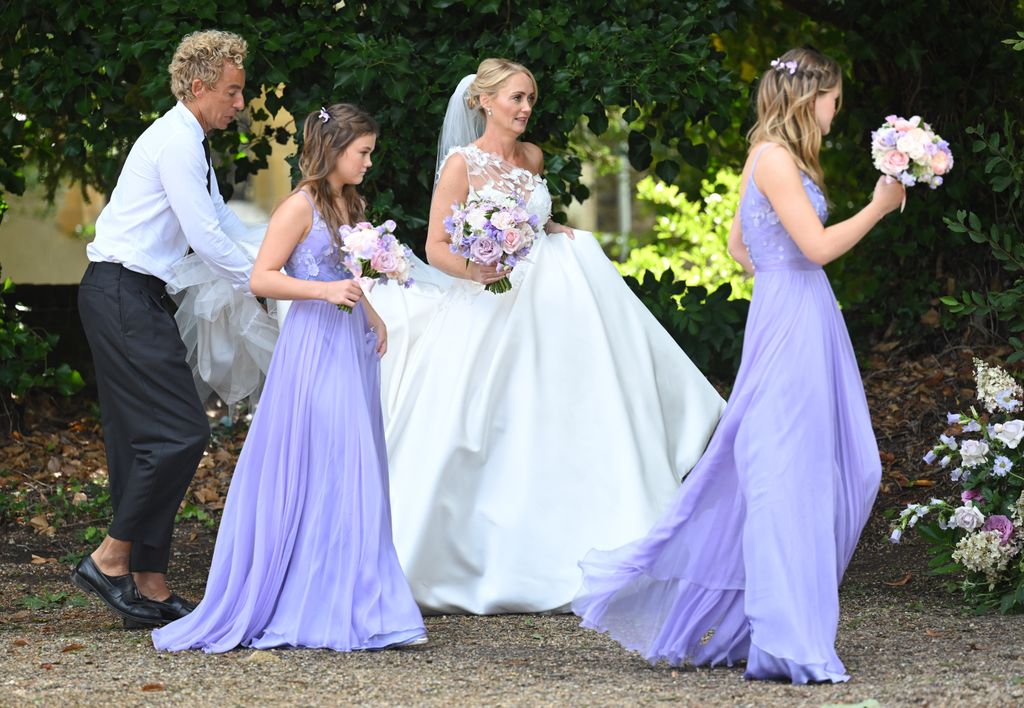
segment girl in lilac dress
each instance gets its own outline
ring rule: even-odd
[[[304,178],[273,214],[249,282],[254,295],[294,301],[280,333],[261,400],[235,470],[221,522],[204,599],[191,614],[152,633],[156,649],[174,651],[188,649],[221,652],[236,648],[309,647],[346,651],[410,645],[427,641],[422,618],[402,571],[392,541],[388,478],[380,401],[379,358],[386,350],[386,328],[340,261],[338,226],[362,220],[365,205],[355,189],[369,168],[378,130],[372,118],[353,106],[339,104],[310,115],[305,122],[300,167]],[[339,310],[338,304],[352,307],[351,313]]]
[[[847,252],[885,215],[901,203],[903,186],[880,179],[870,203],[850,219],[825,228],[827,206],[818,154],[841,98],[841,73],[835,62],[811,50],[798,48],[775,60],[761,81],[757,96],[758,120],[748,136],[752,147],[742,176],[740,206],[730,234],[730,252],[755,278],[740,370],[729,402],[706,452],[680,488],[667,511],[645,538],[613,551],[591,551],[583,561],[584,583],[572,606],[584,626],[604,632],[654,663],[709,665],[746,661],[746,678],[809,682],[848,680],[834,647],[839,613],[838,586],[872,506],[880,479],[880,462],[860,377],[845,325],[822,266]]]

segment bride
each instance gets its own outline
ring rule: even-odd
[[[538,94],[534,77],[525,67],[502,59],[487,59],[460,83],[451,99],[439,143],[438,167],[425,248],[431,265],[417,264],[413,288],[378,287],[368,296],[389,327],[389,351],[382,364],[382,391],[389,458],[395,546],[417,600],[425,612],[483,614],[566,610],[582,579],[576,562],[592,547],[617,547],[646,532],[668,503],[680,481],[702,453],[725,403],[632,293],[590,233],[573,230],[550,220],[551,198],[543,176],[542,150],[521,140]],[[471,263],[452,253],[443,222],[454,204],[487,194],[519,196],[544,227],[529,256],[511,272],[512,290],[499,295],[483,288],[509,274]]]

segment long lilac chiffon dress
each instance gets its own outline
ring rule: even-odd
[[[425,635],[422,618],[400,566],[392,541],[387,462],[380,401],[379,360],[361,303],[349,314],[324,301],[306,300],[292,304],[276,346],[262,397],[234,472],[222,518],[204,598],[191,614],[153,632],[153,645],[162,650],[200,649],[218,653],[242,646],[255,648],[288,647],[328,648],[341,651],[373,649],[409,642]],[[307,280],[338,280],[348,277],[325,224],[314,208],[313,227],[285,264],[288,275]]]
[[[708,665],[746,661],[746,678],[803,682],[849,680],[834,647],[839,613],[838,586],[871,509],[882,473],[862,384],[846,327],[823,269],[803,256],[751,175],[740,208],[743,238],[756,268],[741,365],[733,392],[707,451],[680,488],[667,511],[645,538],[613,551],[591,551],[581,563],[585,582],[572,607],[584,626],[604,632],[653,663]],[[827,216],[826,199],[810,178],[803,175],[804,188],[823,223]]]

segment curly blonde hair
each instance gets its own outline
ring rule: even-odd
[[[752,145],[762,142],[773,142],[783,146],[791,153],[799,168],[809,176],[824,190],[824,179],[819,160],[822,132],[816,117],[815,106],[817,97],[836,88],[841,89],[837,110],[841,105],[842,74],[839,65],[833,60],[810,48],[790,49],[778,59],[779,68],[769,68],[760,81],[757,92],[757,121],[747,134],[748,142]]]
[[[247,42],[241,37],[233,33],[217,30],[206,30],[186,35],[179,44],[168,67],[172,92],[177,99],[186,103],[194,99],[192,84],[195,79],[199,79],[208,87],[215,86],[222,76],[225,62],[231,61],[240,69],[244,69],[244,64],[247,54]]]
[[[533,84],[535,95],[538,91],[536,79],[530,70],[522,65],[503,58],[487,58],[482,61],[478,67],[476,74],[476,78],[471,84],[466,93],[466,101],[469,108],[484,111],[479,99],[482,94],[494,95],[509,77],[522,72],[527,75]]]

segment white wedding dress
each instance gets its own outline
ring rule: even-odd
[[[375,288],[368,297],[389,328],[389,349],[382,361],[382,390],[390,471],[394,538],[400,559],[420,607],[426,612],[483,614],[566,610],[582,579],[577,563],[590,548],[615,548],[644,535],[666,506],[682,478],[701,456],[725,403],[632,292],[590,233],[577,230],[575,241],[562,234],[539,236],[528,258],[511,272],[512,291],[492,295],[475,282],[453,278],[420,262],[412,270],[417,283],[406,290],[392,283]],[[527,201],[527,210],[547,223],[552,197],[543,179],[472,146],[457,148],[468,164],[471,194],[516,193]]]

